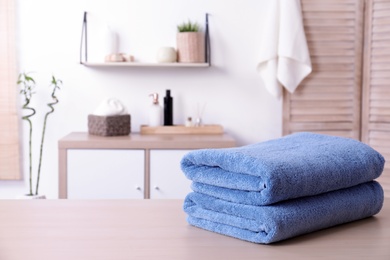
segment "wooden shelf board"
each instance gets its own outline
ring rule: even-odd
[[[100,62],[102,63],[94,62],[82,62],[81,64],[88,67],[178,67],[199,68],[203,68],[210,67],[210,63],[152,63],[130,62]]]

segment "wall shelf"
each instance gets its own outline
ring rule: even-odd
[[[147,67],[152,68],[150,67],[160,68],[165,67],[186,68],[205,68],[210,67],[210,63],[155,63],[133,62],[100,62],[102,63],[96,62],[81,62],[81,64],[87,67]]]
[[[189,68],[210,67],[211,65],[211,58],[210,37],[209,32],[208,13],[205,14],[205,63],[158,63],[124,62],[88,62],[87,25],[87,12],[84,12],[83,19],[81,39],[80,48],[80,64],[89,67],[154,67],[158,68],[163,67],[185,67]],[[83,46],[84,48],[84,54],[83,51]]]

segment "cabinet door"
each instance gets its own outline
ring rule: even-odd
[[[144,198],[144,150],[82,150],[70,149],[67,154],[68,184],[68,198],[73,199],[107,199]]]
[[[150,150],[150,199],[184,199],[187,194],[192,191],[190,190],[191,181],[186,178],[180,167],[180,162],[182,158],[190,150]]]

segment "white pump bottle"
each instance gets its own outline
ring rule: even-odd
[[[153,97],[153,102],[149,109],[149,126],[152,127],[161,126],[162,124],[162,119],[163,111],[162,106],[159,105],[158,94],[156,93],[151,93],[153,94],[148,95]]]

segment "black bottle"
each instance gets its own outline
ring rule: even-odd
[[[170,90],[166,90],[166,95],[164,98],[164,125],[167,126],[172,126],[173,124],[173,99],[170,94]]]

